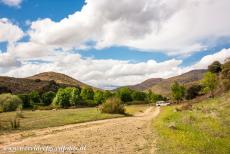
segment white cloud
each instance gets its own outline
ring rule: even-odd
[[[0,53],[0,68],[4,68],[5,69],[13,67],[17,67],[21,66],[21,62],[7,53]]]
[[[220,0],[216,1],[212,0],[156,0],[120,0],[119,3],[108,0],[86,0],[86,4],[80,11],[68,16],[59,22],[55,22],[50,19],[44,19],[32,22],[30,32],[31,40],[37,43],[49,45],[53,45],[64,48],[77,48],[88,41],[96,41],[96,48],[101,48],[116,45],[126,46],[143,50],[147,50],[151,51],[156,50],[164,52],[168,54],[174,54],[187,55],[206,48],[210,44],[204,43],[204,40],[210,40],[215,43],[215,41],[223,37],[230,37],[230,18],[226,18],[226,14],[230,14],[230,0]]]
[[[24,35],[23,31],[16,25],[12,24],[8,19],[4,18],[0,18],[0,42],[7,42],[12,43],[17,41],[21,39]]]
[[[22,0],[0,0],[0,2],[5,4],[6,5],[14,7],[19,7],[22,2]]]
[[[210,65],[212,62],[216,61],[220,61],[222,64],[229,56],[230,58],[230,48],[226,49],[223,49],[220,51],[210,55],[204,56],[199,62],[192,66],[192,68],[196,69],[200,69],[207,68],[209,64]]]

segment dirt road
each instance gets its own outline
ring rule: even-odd
[[[30,146],[49,146],[56,147],[64,145],[69,146],[81,146],[85,147],[85,151],[69,152],[70,153],[76,153],[99,154],[118,154],[122,153],[126,154],[145,153],[154,153],[154,142],[153,135],[151,129],[151,120],[157,116],[160,112],[159,108],[150,107],[143,113],[136,115],[133,117],[129,117],[114,119],[103,120],[79,124],[69,125],[58,127],[29,131],[7,135],[0,136],[0,147],[1,149],[9,147]],[[0,153],[7,153],[4,151],[0,151]],[[35,153],[42,153],[41,151],[39,152],[32,152]]]

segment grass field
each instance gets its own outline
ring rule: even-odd
[[[126,115],[116,114],[109,114],[101,113],[98,109],[94,108],[80,108],[78,109],[66,109],[54,111],[52,110],[28,111],[23,111],[23,114],[24,118],[20,118],[20,128],[17,130],[12,130],[11,128],[10,121],[15,117],[16,113],[17,112],[14,112],[0,113],[0,120],[2,127],[0,130],[0,134],[3,133],[14,131],[18,131],[35,129],[51,127],[57,126],[61,126],[65,125],[70,124],[85,122],[99,120],[112,118],[123,117]],[[130,106],[126,106],[127,113],[131,115],[137,112],[143,112],[149,106],[145,105],[128,105]]]
[[[157,143],[158,153],[163,154],[169,153],[172,154],[230,154],[230,92],[221,97],[207,100],[197,104],[194,104],[191,110],[175,111],[175,106],[168,107],[162,108],[162,111],[158,118],[153,122],[153,128],[156,132],[158,137]]]

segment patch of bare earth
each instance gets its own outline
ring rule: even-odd
[[[143,113],[136,115],[133,117],[129,117],[114,119],[103,120],[78,124],[68,125],[59,127],[47,128],[38,130],[34,130],[0,136],[0,153],[7,153],[2,149],[7,147],[24,146],[50,146],[55,147],[64,145],[71,146],[78,146],[82,145],[86,146],[86,151],[70,152],[73,153],[102,154],[121,154],[150,153],[154,153],[154,139],[151,139],[153,135],[151,129],[151,120],[159,114],[160,110],[157,108],[150,107]],[[40,151],[41,152],[31,152],[34,153],[45,153]],[[23,152],[28,154],[28,151]]]

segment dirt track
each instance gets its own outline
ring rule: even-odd
[[[69,125],[58,127],[29,131],[26,132],[0,136],[0,149],[2,148],[18,146],[50,146],[55,147],[63,145],[74,146],[78,146],[83,145],[86,147],[86,151],[70,152],[73,153],[102,154],[118,154],[122,153],[126,154],[145,153],[154,153],[154,141],[152,132],[150,127],[151,121],[154,118],[159,114],[160,110],[157,108],[150,107],[143,113],[136,115],[133,117],[129,117],[114,119],[103,120],[79,124]],[[43,153],[41,152],[33,152],[36,153]],[[0,153],[4,153],[1,150]]]

